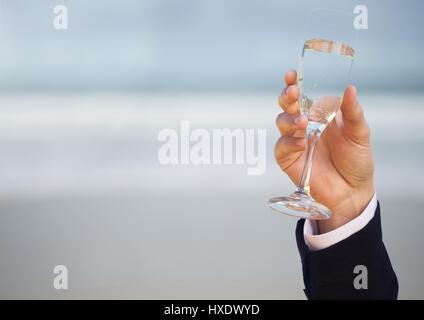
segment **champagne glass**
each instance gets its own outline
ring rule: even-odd
[[[310,193],[310,181],[316,146],[320,136],[327,126],[334,118],[342,102],[342,95],[349,76],[354,56],[354,49],[346,43],[334,38],[314,37],[304,42],[300,61],[297,73],[297,84],[300,90],[299,101],[300,113],[308,117],[306,158],[298,185],[297,190],[289,196],[271,198],[268,202],[270,207],[275,211],[298,217],[319,220],[330,218],[332,213],[329,208],[313,199]],[[329,19],[326,18],[318,22],[325,22],[325,26],[332,26]],[[332,13],[324,10],[320,15]]]

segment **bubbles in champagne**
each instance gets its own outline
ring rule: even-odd
[[[299,65],[297,83],[300,90],[300,105],[301,113],[309,118],[309,127],[314,130],[323,131],[328,124],[332,121],[337,111],[341,104],[341,96],[347,83],[347,79],[351,68],[354,54],[354,50],[346,44],[339,42],[320,39],[311,39],[305,42]]]
[[[305,94],[301,99],[301,104],[300,106],[302,114],[307,115],[309,121],[318,122],[322,124],[327,125],[334,117],[341,103],[341,98],[337,96],[322,96],[315,100],[309,99]]]

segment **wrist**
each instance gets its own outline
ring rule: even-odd
[[[345,197],[332,207],[330,208],[333,213],[330,219],[326,220],[321,220],[317,221],[319,234],[327,233],[344,225],[357,217],[365,210],[372,198],[375,192],[372,184],[364,188],[364,187],[357,191],[349,192],[349,195]]]

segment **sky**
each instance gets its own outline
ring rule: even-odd
[[[218,0],[213,1],[199,0],[122,0],[118,1],[82,0],[0,0],[0,91],[140,91],[222,91],[226,92],[243,91],[274,91],[280,88],[284,70],[297,67],[302,44],[312,32],[309,22],[311,11],[317,8],[331,8],[352,14],[354,6],[361,4],[368,7],[368,29],[359,31],[355,43],[356,57],[351,80],[363,90],[378,91],[420,91],[424,88],[422,56],[423,44],[420,40],[423,27],[422,12],[424,5],[423,1],[368,1],[350,0],[346,1]],[[61,3],[68,8],[68,30],[53,29],[53,8]]]

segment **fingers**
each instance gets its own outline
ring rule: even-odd
[[[344,130],[348,135],[349,137],[358,142],[364,142],[369,139],[370,131],[369,127],[365,119],[364,112],[361,106],[357,100],[357,92],[355,86],[349,85],[345,90],[341,107],[342,115],[344,126]]]
[[[275,146],[275,157],[277,161],[282,167],[285,170],[288,165],[298,156],[298,152],[305,150],[306,146],[306,129],[308,121],[305,116],[295,115],[287,113],[280,113],[276,120],[276,124],[282,136],[280,137]]]
[[[285,81],[286,85],[279,98],[279,104],[285,112],[279,114],[276,120],[276,124],[282,136],[280,137],[275,146],[275,157],[277,161],[282,167],[285,170],[294,159],[298,156],[301,151],[305,150],[306,146],[306,129],[308,121],[306,117],[300,115],[298,102],[300,91],[296,84],[296,80],[297,76],[295,71],[288,71],[285,76]]]
[[[295,137],[300,138],[306,136],[306,129],[308,121],[307,122],[307,117],[299,115],[295,115],[287,113],[280,113],[276,119],[276,125],[279,130],[281,135],[287,137]]]
[[[285,75],[285,82],[287,86],[295,84],[297,79],[297,75],[296,71],[292,70],[289,70]]]
[[[296,72],[291,70],[292,71],[287,72],[285,76],[285,81],[287,86],[285,87],[279,97],[279,104],[285,112],[293,114],[299,114],[298,97],[299,99],[299,89],[296,84],[296,76],[297,78]]]
[[[275,157],[277,162],[281,164],[290,162],[289,160],[299,152],[305,150],[306,146],[306,138],[284,137],[280,137],[277,142],[275,146]]]

